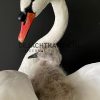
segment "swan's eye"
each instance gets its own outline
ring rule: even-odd
[[[36,53],[34,54],[29,56],[28,59],[35,58],[37,58],[38,53]]]
[[[32,2],[25,10],[26,14],[28,12],[33,12],[32,9]]]
[[[25,9],[26,14],[28,12],[33,12],[32,9],[32,3],[36,0],[31,0],[31,4]]]

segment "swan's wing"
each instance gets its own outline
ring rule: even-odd
[[[83,66],[82,68],[77,71],[80,76],[82,77],[82,76],[86,79],[96,80],[94,81],[98,80],[100,83],[100,62],[96,63],[94,63]]]
[[[100,100],[100,63],[91,63],[93,64],[89,64],[85,66],[84,66],[76,72],[68,77],[70,81],[70,82],[75,89],[76,92],[77,90],[76,94],[77,92],[76,96],[77,94],[76,98],[78,98],[75,100]]]
[[[33,88],[31,84],[31,82],[27,77],[26,75],[16,71],[3,71],[1,72],[0,73],[0,100],[38,100],[34,92]]]

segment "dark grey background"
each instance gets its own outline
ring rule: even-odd
[[[81,67],[86,64],[100,61],[100,0],[66,0],[68,6],[69,12],[69,25],[62,40],[58,44],[61,50],[63,57],[62,65],[65,70],[69,73],[71,73],[75,71]],[[22,60],[22,59],[27,51],[31,45],[41,37],[47,33],[50,29],[53,24],[54,18],[53,10],[52,9],[51,5],[48,5],[48,6],[35,21],[28,35],[28,36],[23,45],[19,45],[21,44],[17,41],[18,34],[20,29],[20,22],[17,21],[17,17],[19,12],[19,0],[2,0],[2,1],[0,4],[0,70],[11,69],[18,69]]]

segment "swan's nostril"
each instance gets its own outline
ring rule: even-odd
[[[18,20],[24,22],[25,22],[26,18],[26,14],[22,12],[20,12],[20,14],[18,16]]]

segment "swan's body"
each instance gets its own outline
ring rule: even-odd
[[[40,100],[100,100],[100,85],[99,87],[100,81],[100,77],[99,79],[100,73],[100,63],[97,63],[84,66],[79,70],[71,75],[67,76],[65,76],[65,74],[59,66],[60,66],[61,60],[61,56],[58,49],[54,49],[54,48],[44,50],[44,52],[42,52],[38,53],[38,58],[34,58],[28,59],[28,58],[35,53],[37,53],[35,50],[36,48],[34,48],[34,46],[30,48],[30,49],[25,56],[21,65],[19,69],[19,71],[26,73],[32,81],[33,85],[34,88],[37,95]],[[46,35],[35,43],[50,43],[55,44],[60,40],[63,35],[68,23],[68,12],[65,0],[37,0],[33,1],[32,9],[36,14],[37,17],[43,9],[49,4],[47,3],[51,3],[54,10],[55,16],[55,22],[52,28],[47,35]],[[21,11],[24,12],[26,7],[28,7],[31,1],[31,0],[27,4],[28,0],[20,0],[22,1],[21,4]],[[24,5],[23,6],[23,1],[24,3]],[[42,49],[41,48],[38,48],[38,49]],[[43,49],[45,49],[46,48],[42,48]]]
[[[28,78],[27,75],[26,75],[22,73],[21,72],[8,70],[9,71],[5,70],[7,71],[1,71],[0,74],[0,100],[38,100],[34,92],[31,82]]]

